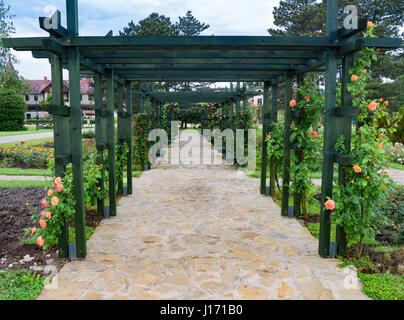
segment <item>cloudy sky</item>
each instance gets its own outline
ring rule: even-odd
[[[136,23],[154,11],[170,17],[172,21],[178,21],[178,16],[184,16],[188,10],[192,10],[194,16],[202,22],[210,25],[209,29],[205,31],[202,35],[268,35],[266,30],[273,25],[272,9],[279,4],[279,0],[257,0],[251,1],[239,0],[115,0],[79,0],[79,21],[80,35],[87,36],[102,36],[112,29],[115,35],[126,26],[131,19]],[[47,36],[47,33],[39,29],[38,16],[50,16],[57,8],[62,14],[62,25],[66,26],[65,5],[65,0],[37,0],[33,1],[21,0],[5,1],[11,5],[10,14],[15,15],[14,22],[17,31],[12,37],[24,37]],[[46,59],[34,59],[30,52],[15,52],[20,62],[15,67],[25,79],[41,79],[45,76],[50,77],[50,66]]]

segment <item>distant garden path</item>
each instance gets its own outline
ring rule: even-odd
[[[171,168],[166,162],[167,154],[155,169],[145,172],[140,179],[134,180],[134,195],[121,199],[118,210],[118,216],[102,222],[88,242],[88,255],[85,260],[68,263],[62,269],[57,278],[57,289],[44,289],[38,299],[367,299],[360,289],[344,289],[344,271],[337,267],[339,261],[320,258],[317,253],[319,243],[297,220],[280,217],[280,209],[270,198],[261,196],[254,180],[248,178],[241,172],[220,166],[212,167],[197,166],[192,168],[181,167]]]

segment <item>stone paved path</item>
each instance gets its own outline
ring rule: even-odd
[[[367,299],[360,289],[344,288],[344,271],[337,267],[339,261],[332,259],[321,259],[317,254],[318,241],[296,220],[280,217],[280,209],[270,198],[259,195],[257,183],[252,179],[247,178],[244,173],[224,166],[211,166],[197,165],[192,167],[182,166],[171,167],[167,164],[168,152],[155,169],[145,172],[140,179],[134,179],[134,195],[121,199],[118,210],[118,216],[102,222],[88,242],[88,257],[84,260],[71,262],[65,265],[53,282],[56,289],[44,289],[38,299]],[[217,160],[221,156],[215,153]]]

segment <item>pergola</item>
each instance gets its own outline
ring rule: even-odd
[[[80,89],[80,74],[93,74],[95,89],[96,130],[96,144],[102,162],[104,150],[108,150],[109,192],[109,211],[111,216],[116,215],[114,108],[118,109],[118,144],[127,143],[129,147],[128,162],[128,194],[132,193],[131,134],[132,98],[148,98],[161,103],[170,101],[191,103],[194,93],[153,92],[150,88],[139,95],[132,90],[133,81],[152,82],[181,81],[193,82],[255,81],[264,82],[263,121],[263,138],[270,132],[271,123],[277,121],[278,101],[278,84],[285,82],[285,116],[282,215],[288,216],[290,154],[292,149],[289,128],[292,121],[305,115],[293,112],[287,103],[292,99],[294,78],[300,83],[305,73],[325,70],[324,141],[324,153],[322,187],[322,200],[332,196],[334,161],[342,167],[350,163],[349,157],[335,153],[335,141],[342,133],[345,137],[346,149],[350,149],[351,119],[359,112],[352,107],[352,99],[349,95],[346,86],[349,80],[349,69],[353,64],[353,54],[365,47],[388,49],[396,48],[402,45],[401,39],[384,39],[364,38],[359,35],[366,27],[366,19],[360,19],[357,29],[338,29],[338,0],[327,0],[327,37],[292,37],[248,36],[138,37],[112,36],[112,31],[105,36],[87,37],[79,36],[78,19],[78,0],[66,0],[67,28],[61,26],[60,11],[50,18],[39,18],[40,27],[50,33],[48,37],[3,39],[4,46],[23,51],[31,51],[35,58],[48,58],[51,64],[53,91],[51,112],[54,116],[54,125],[56,176],[62,176],[68,163],[72,162],[73,170],[77,258],[86,257],[86,240],[84,202]],[[323,257],[328,257],[330,252],[331,213],[322,206],[321,213],[319,254]],[[199,95],[198,100],[227,102],[241,98],[236,91],[227,93]],[[62,67],[69,69],[71,107],[64,106]],[[261,194],[266,194],[266,184],[267,144],[264,138],[262,158]],[[337,65],[342,62],[342,104],[337,106],[336,93]],[[68,257],[68,232],[64,230],[59,241],[61,257]],[[343,256],[346,246],[344,232],[338,226],[337,235],[337,251]],[[271,166],[270,179],[270,193],[275,191],[274,170]],[[106,82],[106,109],[102,103],[102,81]],[[295,194],[295,215],[299,214],[300,195]],[[123,194],[123,184],[121,180],[118,184],[118,192]],[[339,169],[340,181],[344,181],[344,171]],[[100,201],[99,212],[104,213],[104,203]],[[272,106],[271,111],[269,97],[272,89]]]

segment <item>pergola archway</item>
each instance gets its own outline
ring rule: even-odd
[[[353,64],[353,54],[365,47],[388,49],[400,47],[402,43],[401,39],[385,39],[363,38],[359,35],[366,27],[366,19],[360,19],[357,29],[338,29],[338,0],[327,0],[327,37],[216,36],[174,37],[142,37],[112,36],[111,32],[103,37],[79,37],[78,18],[78,0],[66,0],[67,28],[61,26],[60,11],[50,18],[39,18],[40,27],[49,33],[49,37],[3,39],[4,46],[23,51],[31,51],[35,58],[49,58],[52,67],[53,105],[49,110],[54,116],[54,127],[56,176],[62,176],[68,163],[72,162],[75,204],[77,258],[86,257],[86,240],[84,202],[80,92],[80,75],[92,73],[95,85],[96,133],[97,148],[102,159],[104,150],[108,150],[109,168],[109,208],[111,216],[116,215],[116,203],[114,129],[114,105],[118,111],[118,144],[128,143],[129,149],[128,160],[131,158],[132,81],[183,81],[192,82],[255,81],[264,82],[263,121],[263,138],[270,131],[271,123],[277,121],[278,83],[285,82],[285,101],[290,102],[293,93],[292,84],[295,77],[299,83],[305,73],[325,70],[324,143],[324,153],[322,187],[322,199],[332,196],[334,161],[341,166],[349,164],[350,158],[335,152],[336,138],[345,134],[348,151],[351,132],[348,128],[352,117],[357,114],[346,88],[349,78],[349,69]],[[288,216],[290,154],[291,150],[289,126],[292,120],[303,115],[293,113],[286,103],[285,114],[282,215]],[[321,217],[319,254],[324,257],[330,256],[330,240],[331,213],[322,206]],[[67,108],[63,101],[62,67],[69,69],[71,104]],[[343,78],[342,85],[343,98],[341,105],[337,107],[336,90],[337,64],[342,61]],[[267,145],[264,140],[262,158],[261,194],[266,192],[266,181]],[[68,257],[68,234],[65,229],[59,242],[61,257]],[[337,228],[338,253],[343,254],[346,245],[343,229]],[[107,108],[102,107],[101,81],[106,81]],[[131,159],[128,164],[128,193],[132,193]],[[151,92],[157,102],[159,97],[169,93]],[[273,170],[271,170],[271,190],[274,190]],[[270,88],[273,96],[271,111],[269,97]],[[295,203],[299,202],[299,195],[295,195]]]

